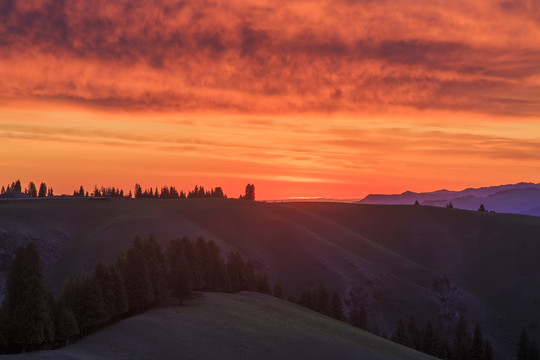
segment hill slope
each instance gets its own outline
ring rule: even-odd
[[[422,205],[445,207],[450,201],[455,208],[470,210],[477,210],[482,203],[489,210],[504,213],[524,214],[538,216],[538,211],[534,209],[540,202],[540,184],[528,183],[518,183],[520,184],[504,185],[480,188],[475,189],[471,188],[460,191],[455,191],[441,190],[432,192],[418,193],[408,191],[401,194],[388,195],[376,194],[370,194],[358,202],[362,204],[378,204],[395,205],[399,204],[408,205],[413,204],[416,200]]]
[[[122,321],[65,348],[29,354],[8,356],[14,359],[22,358],[31,360],[48,359],[106,359],[115,360],[148,359],[209,359],[252,359],[313,359],[420,360],[433,358],[393,343],[343,323],[281,300],[259,294],[244,292],[236,295],[212,293],[206,293],[186,306],[157,309]]]
[[[226,252],[237,250],[254,261],[258,269],[269,273],[271,282],[280,279],[286,293],[297,296],[306,287],[315,287],[322,282],[342,295],[349,310],[352,304],[364,305],[369,314],[368,323],[388,333],[393,332],[399,318],[414,315],[419,323],[440,316],[450,326],[461,312],[472,322],[479,322],[484,332],[492,341],[495,350],[504,355],[513,354],[520,329],[525,325],[533,338],[540,340],[538,324],[540,320],[540,263],[537,258],[540,248],[540,218],[519,215],[495,214],[421,206],[391,206],[332,203],[265,203],[235,200],[212,199],[164,200],[128,200],[94,201],[81,199],[75,200],[12,201],[0,203],[0,269],[5,269],[9,256],[17,245],[32,240],[36,242],[44,255],[48,280],[56,291],[60,291],[66,275],[90,272],[98,260],[113,261],[118,253],[126,249],[136,235],[145,236],[152,234],[163,244],[172,239],[186,236],[196,239],[199,235],[214,241]]]

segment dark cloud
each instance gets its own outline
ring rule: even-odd
[[[100,106],[159,109],[231,109],[239,111],[352,111],[396,105],[417,108],[456,108],[489,113],[499,111],[506,114],[539,115],[538,103],[534,99],[540,96],[537,76],[540,53],[539,43],[522,37],[516,42],[498,41],[497,34],[468,34],[466,25],[453,24],[449,19],[459,4],[444,6],[423,13],[411,4],[399,4],[403,14],[389,12],[386,1],[341,1],[332,6],[323,0],[311,4],[314,8],[301,14],[295,4],[284,3],[250,4],[240,1],[232,1],[225,5],[212,1],[194,1],[157,0],[150,2],[127,0],[90,2],[83,0],[48,0],[29,2],[22,0],[5,0],[0,3],[0,56],[6,59],[35,58],[35,68],[41,69],[41,79],[23,77],[24,70],[9,74],[16,84],[0,89],[10,96],[48,96],[86,102],[91,106]],[[531,19],[525,12],[536,13],[529,0],[497,2],[491,15],[478,20],[479,26],[498,29],[490,19],[508,14],[508,33],[521,17]],[[62,77],[58,72],[49,74],[51,57],[73,69],[72,73],[92,73],[84,79]],[[430,33],[453,33],[446,37]],[[117,76],[111,69],[122,69]]]

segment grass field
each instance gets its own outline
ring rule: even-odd
[[[243,359],[258,360],[269,359],[312,359],[419,360],[433,358],[301,307],[261,294],[245,292],[236,294],[205,293],[181,307],[170,307],[152,310],[145,313],[122,321],[91,335],[68,347],[52,351],[6,356],[6,358],[35,360],[44,359],[106,359],[117,360],[150,359],[216,360]]]
[[[268,272],[271,282],[280,279],[286,293],[297,296],[305,287],[314,287],[323,282],[332,290],[339,291],[348,306],[353,303],[363,305],[369,312],[369,323],[388,333],[392,332],[399,318],[414,315],[420,323],[440,315],[450,323],[462,312],[471,323],[478,322],[498,353],[506,356],[514,353],[517,340],[522,327],[527,327],[532,338],[540,340],[538,324],[540,320],[540,263],[537,255],[540,251],[540,217],[488,213],[421,206],[394,206],[333,203],[265,203],[226,199],[153,200],[127,200],[96,201],[80,200],[9,201],[0,202],[0,257],[5,257],[19,244],[32,240],[36,242],[44,255],[47,278],[54,291],[59,292],[67,275],[90,272],[98,260],[111,261],[129,246],[136,234],[144,237],[152,234],[163,244],[172,239],[186,236],[196,239],[199,235],[214,241],[227,253],[235,249],[254,261],[258,270]]]

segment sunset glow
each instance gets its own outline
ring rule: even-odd
[[[95,184],[133,189],[135,181],[144,187],[170,185],[186,190],[198,184],[208,187],[222,186],[228,196],[240,196],[246,183],[255,183],[257,199],[312,198],[360,198],[370,193],[455,189],[525,181],[540,182],[540,9],[534,0],[488,1],[428,1],[406,2],[378,1],[193,1],[159,0],[151,1],[9,0],[0,2],[0,184],[4,185],[18,178],[25,184],[32,180],[53,186],[56,193],[70,193],[81,184],[91,191]]]

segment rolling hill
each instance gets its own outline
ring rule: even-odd
[[[126,249],[136,235],[145,236],[152,234],[163,244],[172,239],[184,236],[195,238],[202,236],[217,243],[225,253],[235,249],[254,261],[258,269],[268,273],[272,282],[279,278],[286,293],[296,296],[304,289],[325,283],[329,288],[340,292],[348,310],[354,304],[364,305],[369,314],[368,323],[390,334],[399,320],[414,315],[421,324],[438,316],[450,327],[461,312],[471,323],[478,322],[500,356],[513,355],[521,327],[526,327],[533,338],[540,340],[538,325],[540,318],[540,279],[537,275],[540,269],[537,255],[540,251],[540,218],[518,215],[500,214],[422,206],[392,206],[331,203],[266,203],[227,199],[139,200],[120,199],[107,201],[67,200],[28,200],[0,202],[0,268],[4,270],[9,257],[16,246],[32,240],[36,242],[44,255],[47,278],[55,292],[60,291],[66,276],[90,272],[98,260],[112,261],[118,253]]]
[[[483,203],[487,210],[505,213],[523,214],[537,216],[539,215],[538,206],[540,202],[540,184],[528,183],[519,183],[517,184],[504,185],[479,188],[471,188],[460,191],[454,191],[442,190],[431,192],[419,193],[407,191],[401,194],[388,195],[376,194],[370,194],[358,202],[362,204],[383,204],[390,205],[405,204],[409,205],[417,201],[422,205],[445,207],[450,201],[455,208],[470,210],[477,210]]]
[[[321,359],[426,360],[434,358],[386,340],[338,321],[282,300],[256,293],[244,292],[237,294],[206,293],[181,307],[170,307],[155,309],[112,325],[67,347],[52,351],[43,351],[29,354],[11,355],[8,358],[33,360],[46,359],[107,359],[111,360],[156,359],[212,360],[243,359],[259,360],[268,359]]]

